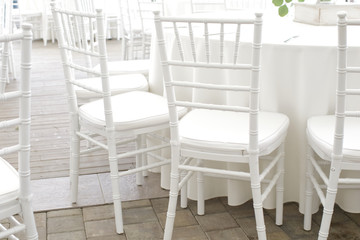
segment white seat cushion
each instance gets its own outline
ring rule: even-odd
[[[327,115],[325,116],[317,116],[309,118],[307,122],[307,129],[308,141],[311,146],[316,150],[321,151],[328,156],[328,160],[333,150],[333,146],[335,126],[335,115]],[[354,159],[360,160],[360,118],[347,117],[345,120],[344,138],[343,147],[343,153],[345,158]]]
[[[150,60],[146,59],[144,60],[134,60],[114,61],[109,61],[108,64],[108,69],[109,75],[132,74],[137,73],[142,74],[146,76],[148,76],[150,64]],[[97,71],[100,71],[100,65],[97,65],[93,68]]]
[[[144,75],[140,74],[124,74],[122,75],[115,75],[109,76],[109,82],[111,89],[112,96],[118,94],[131,91],[148,91],[149,87],[148,82]],[[100,77],[95,78],[89,78],[78,80],[78,81],[91,86],[97,89],[101,89],[102,82]],[[79,98],[90,98],[94,97],[99,96],[93,92],[91,92],[79,87],[75,87],[76,93]]]
[[[7,161],[0,157],[0,204],[2,204],[8,202],[17,198],[19,193],[19,179],[17,171],[10,165]]]
[[[152,126],[169,122],[169,118],[167,102],[166,98],[158,95],[147,92],[133,91],[117,95],[112,97],[113,119],[116,130],[129,130]],[[81,119],[94,126],[98,126],[105,127],[105,121],[103,100],[101,99],[83,105],[79,109],[79,114]],[[186,112],[186,108],[179,108],[179,115],[181,116]]]
[[[241,113],[215,110],[197,109],[186,114],[180,121],[179,128],[180,140],[182,145],[200,147],[211,151],[211,149],[216,150],[236,151],[247,150],[249,143],[249,115],[246,113]],[[259,143],[260,155],[268,154],[278,147],[285,137],[289,123],[287,116],[279,113],[263,112],[259,112]]]

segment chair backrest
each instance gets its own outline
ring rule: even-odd
[[[360,118],[360,110],[358,106],[352,107],[346,105],[346,99],[356,96],[360,96],[360,83],[358,82],[355,84],[349,84],[348,79],[348,73],[354,74],[355,73],[360,74],[360,67],[354,63],[349,64],[347,54],[348,45],[347,41],[348,31],[353,30],[358,32],[360,28],[356,29],[350,29],[350,27],[360,27],[360,19],[346,19],[346,13],[341,11],[338,15],[338,42],[337,69],[338,75],[337,79],[336,96],[336,105],[335,114],[336,118],[333,150],[333,154],[338,157],[342,155],[343,144],[344,138],[344,130],[345,118],[347,117]]]
[[[222,19],[212,18],[162,17],[157,13],[155,13],[155,24],[160,52],[161,62],[169,107],[170,119],[170,126],[177,126],[178,117],[176,111],[176,106],[182,106],[192,108],[200,108],[240,112],[245,112],[249,113],[250,133],[250,149],[257,149],[257,126],[259,106],[259,82],[260,60],[261,37],[262,27],[262,14],[257,13],[255,18],[249,19],[227,18]],[[205,100],[197,99],[196,98],[183,100],[178,98],[175,93],[180,90],[177,88],[183,88],[190,89],[194,92],[199,91],[207,91],[220,93],[224,92],[230,92],[241,95],[245,93],[249,100],[241,105],[237,100],[233,105],[217,102],[209,103]],[[243,79],[236,77],[236,81],[228,84],[224,84],[225,80],[221,79],[220,83],[210,79],[196,79],[196,81],[183,79],[179,80],[174,79],[171,70],[179,68],[190,68],[194,71],[192,75],[196,74],[195,70],[198,71],[207,71],[209,78],[217,71],[221,70],[230,72],[235,71],[236,74],[242,71],[248,71],[248,79]],[[239,53],[242,44],[250,44],[240,42],[240,30],[244,24],[253,28],[253,33],[252,52],[248,58],[243,58]],[[165,31],[163,27],[167,27]]]
[[[139,8],[139,4],[137,0],[133,1],[134,0],[119,0],[119,8],[122,26],[122,30],[125,35],[127,35],[132,34],[136,24],[141,28],[140,30],[144,29],[143,28]]]
[[[153,13],[154,11],[158,11],[161,13],[165,12],[164,11],[164,2],[161,0],[155,0],[157,1],[149,0],[137,0],[138,4],[138,9],[140,18],[141,18],[143,29],[147,29],[152,28],[154,24],[153,17],[154,17]]]
[[[76,114],[78,110],[78,106],[76,93],[74,89],[78,87],[94,93],[100,97],[103,97],[106,104],[106,109],[111,112],[111,104],[110,100],[111,94],[108,80],[107,57],[104,24],[104,15],[101,9],[96,10],[96,13],[86,13],[78,11],[71,11],[59,8],[54,0],[51,4],[52,10],[58,42],[61,54],[61,58],[64,70],[66,85],[68,96],[70,112]],[[82,38],[77,29],[82,29],[79,25],[87,23],[90,32],[96,31],[94,38]],[[102,82],[97,86],[91,85],[81,79],[86,78],[88,73],[96,77],[100,77]],[[91,57],[91,61],[95,64],[100,64],[100,71],[94,70],[92,66],[88,66],[86,59]],[[97,41],[98,46],[95,45]],[[110,113],[110,120],[112,118]]]
[[[191,9],[193,13],[204,12],[209,12],[226,10],[226,5],[225,0],[191,0]]]
[[[22,24],[22,32],[14,34],[0,36],[0,43],[7,46],[14,41],[21,41],[21,60],[20,70],[21,74],[19,83],[15,82],[10,87],[5,90],[3,80],[0,84],[1,88],[0,95],[0,103],[4,113],[4,109],[8,109],[6,116],[1,116],[0,126],[1,138],[2,140],[9,139],[9,141],[1,141],[3,146],[0,146],[0,157],[7,160],[14,158],[18,158],[17,164],[20,181],[20,199],[28,199],[31,197],[30,180],[30,134],[31,112],[30,100],[31,94],[30,80],[31,62],[32,38],[31,24]],[[11,132],[15,132],[17,136],[14,141],[9,137]]]
[[[95,11],[95,9],[94,0],[75,0],[75,4],[76,10],[83,12],[90,12],[94,13]]]

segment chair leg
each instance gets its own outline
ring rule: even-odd
[[[306,169],[307,167],[306,174],[306,180],[305,199],[304,219],[304,230],[309,231],[311,230],[312,218],[312,208],[313,192],[313,188],[312,183],[310,178],[313,174],[313,170],[314,170],[310,159],[313,155],[313,152],[310,146],[307,146],[307,164]]]
[[[116,148],[116,143],[113,131],[112,133],[108,133],[107,141],[108,143],[109,167],[110,165],[110,174],[112,189],[112,193],[114,205],[116,232],[121,235],[124,231],[123,230],[123,219],[120,192],[120,182],[119,184],[120,179],[119,178],[117,153]]]
[[[181,189],[181,202],[180,204],[181,208],[187,208],[188,204],[188,200],[187,197],[188,193],[187,188],[188,190],[187,185],[187,183],[185,183]],[[186,171],[181,171],[180,176],[181,174],[181,179],[183,179],[186,175]]]
[[[259,164],[258,155],[256,155],[250,154],[249,158],[250,166],[250,171],[251,185],[253,200],[253,205],[255,214],[256,226],[258,237],[259,240],[266,240],[266,230],[265,226],[263,210],[261,193],[261,189],[259,173]]]
[[[32,208],[31,197],[29,196],[25,198],[21,198],[20,200],[22,207],[22,215],[24,223],[26,226],[25,234],[26,240],[38,240],[38,234],[37,232],[35,220]]]
[[[201,172],[197,172],[197,207],[197,211],[198,215],[204,215],[205,213],[205,208],[204,191],[204,174]],[[197,160],[199,164],[200,167],[201,165],[201,160]]]
[[[143,135],[141,135],[141,148],[143,149],[147,147],[147,141],[146,143],[147,139],[145,134]],[[144,166],[148,165],[147,153],[143,153],[141,159],[142,157],[142,166]],[[143,177],[147,177],[148,175],[148,170],[146,170],[142,171],[142,173]]]
[[[136,175],[136,184],[139,185],[143,185],[144,180],[142,172],[137,172]],[[138,153],[137,155],[136,153],[136,168],[137,168],[141,167],[143,162],[142,159],[143,154],[142,153]],[[136,141],[136,148],[137,150],[141,149],[142,143],[142,136],[140,135],[138,135]]]
[[[78,195],[79,173],[80,153],[80,139],[76,133],[79,129],[77,129],[73,126],[71,126],[71,133],[70,154],[70,178],[71,198],[71,202],[76,204]],[[76,125],[74,124],[72,123],[72,125]]]
[[[284,189],[284,155],[285,153],[284,148],[284,144],[283,142],[279,148],[279,149],[281,156],[277,165],[277,171],[280,172],[280,176],[277,182],[276,187],[276,225],[282,225],[283,223],[283,209]]]
[[[329,232],[335,202],[338,186],[339,177],[341,172],[341,158],[339,157],[333,156],[332,159],[331,167],[330,168],[329,183],[327,187],[327,192],[325,200],[325,203],[323,211],[323,215],[320,228],[319,235],[318,239],[325,240],[327,239]]]
[[[178,168],[180,155],[179,146],[177,145],[171,147],[172,155],[171,153],[172,158],[171,169],[170,184],[169,201],[166,221],[164,233],[164,240],[171,240],[174,226],[176,212],[176,208],[179,189],[179,170]]]

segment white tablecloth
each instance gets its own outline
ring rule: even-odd
[[[290,18],[280,19],[280,17],[274,17],[264,16],[263,43],[261,58],[261,109],[271,111],[276,111],[286,114],[290,119],[290,125],[286,141],[285,180],[285,202],[295,201],[300,203],[300,211],[303,212],[303,205],[305,181],[306,147],[306,137],[305,132],[307,119],[311,116],[325,114],[330,114],[334,112],[336,74],[337,30],[336,26],[313,26],[293,22]],[[211,179],[205,185],[205,199],[221,196],[228,196],[229,204],[234,205],[241,204],[252,198],[249,183],[241,183],[219,179]],[[162,73],[159,63],[159,57],[156,44],[153,44],[151,55],[152,64],[149,78],[151,91],[159,94],[163,94]],[[337,202],[344,210],[352,212],[360,212],[360,191],[341,190],[338,195]],[[360,48],[349,47],[349,62],[360,57]],[[190,184],[189,198],[196,200],[196,184]],[[271,196],[263,205],[267,208],[275,207],[274,200]],[[182,71],[176,76],[185,78],[194,76],[191,72]],[[360,34],[349,37],[349,44],[360,40]],[[169,188],[169,179],[164,176],[162,187]],[[202,75],[196,74],[195,78]]]

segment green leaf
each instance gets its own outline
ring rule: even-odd
[[[283,17],[287,15],[288,13],[288,7],[286,5],[282,5],[284,6],[279,7],[278,14],[279,12],[279,16]]]
[[[304,2],[306,0],[298,0],[298,2]]]
[[[276,6],[281,6],[282,5],[284,1],[282,0],[272,0],[272,3]]]
[[[285,0],[287,2],[285,3],[289,3],[293,1],[291,0]]]

